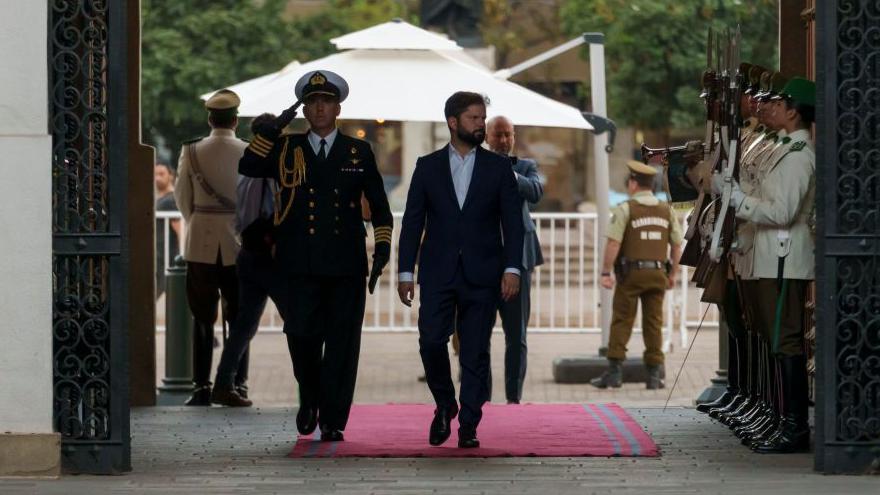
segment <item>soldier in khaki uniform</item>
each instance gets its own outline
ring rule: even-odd
[[[630,338],[638,301],[642,302],[643,322],[643,337],[645,345],[644,361],[648,369],[649,377],[646,385],[648,389],[658,389],[664,386],[660,376],[660,367],[664,362],[662,343],[663,302],[666,289],[674,286],[681,249],[683,234],[670,206],[658,200],[651,192],[656,169],[637,161],[629,161],[627,165],[630,171],[627,186],[631,199],[613,209],[613,217],[607,233],[608,238],[603,263],[602,286],[609,289],[615,286],[615,278],[611,272],[614,265],[617,282],[613,299],[613,311],[608,352],[609,370],[590,382],[598,388],[620,387],[622,383],[622,362],[626,356],[626,346]],[[667,258],[667,244],[671,247]]]
[[[754,246],[752,250],[752,268],[755,279],[744,282],[746,291],[754,295],[755,324],[767,338],[771,349],[779,364],[779,379],[781,387],[781,416],[775,434],[752,443],[753,450],[763,453],[782,453],[809,450],[808,393],[804,331],[804,309],[809,281],[814,278],[814,242],[808,222],[813,207],[815,191],[815,156],[808,129],[814,120],[815,86],[811,81],[798,77],[790,79],[780,93],[772,97],[774,101],[769,119],[787,132],[778,147],[759,169],[756,188],[747,196],[735,182],[731,199],[737,217],[754,225]],[[720,191],[724,184],[720,177],[713,177],[713,190]]]
[[[238,163],[248,144],[235,136],[239,98],[233,91],[221,90],[206,101],[205,106],[208,112],[208,121],[212,129],[209,136],[185,143],[181,151],[178,168],[179,177],[175,189],[175,200],[186,222],[184,258],[187,262],[187,299],[194,318],[193,365],[194,394],[185,404],[209,406],[211,393],[210,375],[218,302],[221,296],[225,303],[225,319],[233,322],[237,311],[238,291],[235,261],[239,248],[235,235],[235,205]],[[247,376],[247,352],[242,359],[236,379],[236,387],[244,393]]]

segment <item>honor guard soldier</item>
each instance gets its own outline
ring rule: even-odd
[[[630,173],[626,183],[630,199],[614,208],[612,220],[608,228],[601,280],[602,286],[608,289],[614,287],[613,310],[608,351],[609,369],[589,383],[599,388],[622,386],[622,363],[626,356],[627,344],[631,335],[638,302],[642,304],[642,329],[645,346],[644,361],[648,371],[647,389],[664,388],[660,370],[664,362],[662,342],[663,303],[666,289],[674,286],[683,237],[681,228],[669,204],[657,200],[652,191],[656,169],[638,161],[630,161],[626,163]],[[671,248],[667,257],[667,244]],[[617,282],[612,274],[612,265]]]
[[[349,415],[355,387],[367,283],[366,229],[361,214],[361,196],[365,196],[371,211],[375,248],[369,283],[371,293],[390,255],[392,217],[382,180],[369,143],[341,133],[336,127],[336,119],[348,94],[348,86],[345,80],[333,72],[321,70],[307,73],[298,82],[294,90],[298,100],[304,103],[304,115],[310,126],[308,133],[281,135],[282,122],[259,131],[240,161],[239,172],[246,176],[276,178],[280,191],[276,199],[275,234],[277,263],[287,280],[287,315],[284,325],[300,395],[300,407],[296,420],[299,433],[308,435],[320,424],[322,441],[341,441]],[[278,119],[293,111],[296,104]]]
[[[235,262],[239,247],[235,235],[237,165],[248,143],[237,138],[235,133],[240,98],[231,90],[220,90],[205,101],[211,132],[209,136],[185,143],[181,151],[178,168],[179,176],[174,193],[177,204],[186,222],[184,257],[187,263],[186,287],[188,303],[194,317],[193,368],[194,392],[187,405],[209,406],[211,394],[210,376],[214,341],[214,324],[217,317],[218,302],[222,296],[224,309],[223,316],[228,322],[233,322],[237,314],[238,292]],[[236,386],[243,390],[247,379],[247,355],[245,354],[238,371]]]
[[[814,242],[809,223],[815,197],[815,157],[809,129],[815,118],[815,83],[797,76],[789,80],[778,94],[771,96],[769,121],[786,132],[779,146],[759,168],[757,186],[747,195],[735,181],[731,196],[731,206],[736,210],[736,217],[754,225],[754,246],[752,250],[752,269],[755,280],[744,281],[745,292],[752,294],[756,327],[765,335],[777,364],[771,374],[777,375],[781,400],[777,406],[780,416],[774,432],[752,438],[752,449],[761,453],[785,453],[809,450],[808,389],[804,330],[805,306],[809,282],[814,279]],[[715,175],[712,182],[713,190],[720,191],[724,186],[723,180]]]

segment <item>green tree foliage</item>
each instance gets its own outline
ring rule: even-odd
[[[307,16],[285,15],[287,0],[143,0],[142,5],[142,112],[144,141],[159,148],[160,156],[177,155],[181,141],[207,133],[206,113],[198,95],[278,70],[294,60],[304,62],[325,56],[336,51],[329,40],[334,37],[397,17],[413,18],[411,0],[328,0],[324,9]]]
[[[565,0],[560,13],[566,31],[573,36],[586,32],[603,32],[606,37],[606,56],[609,115],[622,125],[654,130],[667,130],[671,127],[685,128],[699,125],[704,118],[702,103],[698,98],[701,74],[706,64],[706,38],[709,27],[733,30],[740,23],[743,41],[741,60],[773,68],[777,66],[777,0],[679,0],[672,2],[657,0]]]

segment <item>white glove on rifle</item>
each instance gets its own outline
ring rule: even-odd
[[[730,206],[737,210],[745,198],[745,195],[742,191],[738,181],[732,179],[731,189]],[[725,187],[725,182],[723,176],[719,173],[714,173],[712,177],[712,190],[713,194],[720,195],[722,194]]]

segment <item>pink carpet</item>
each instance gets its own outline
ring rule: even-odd
[[[428,432],[434,409],[432,405],[390,404],[385,405],[354,405],[345,433],[345,442],[319,442],[320,433],[299,438],[289,456],[297,458],[318,457],[506,457],[659,456],[658,448],[651,438],[625,410],[616,404],[557,404],[485,405],[477,435],[482,445],[479,449],[457,449],[457,419],[453,423],[453,434],[440,448],[428,445]]]

